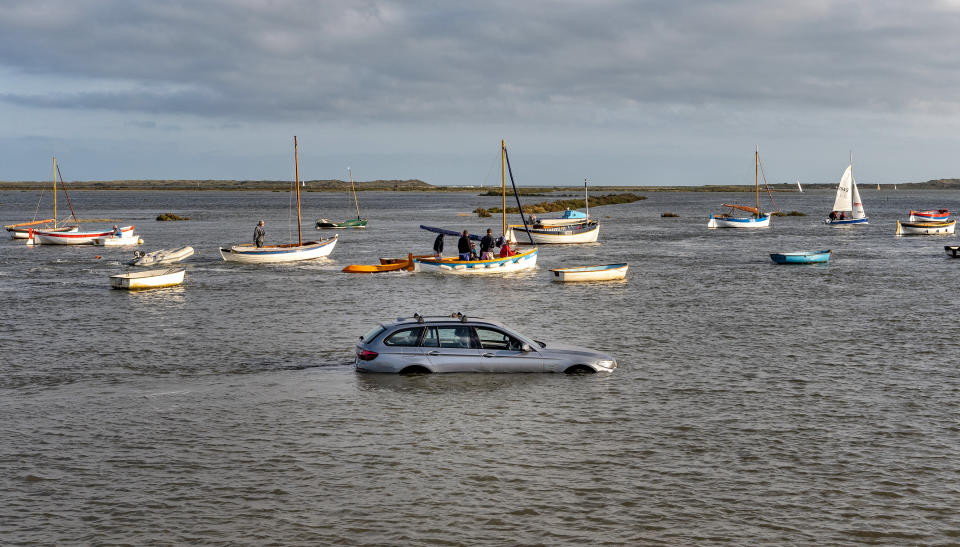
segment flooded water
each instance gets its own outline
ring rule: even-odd
[[[860,228],[832,229],[819,223],[833,201],[832,191],[775,194],[779,206],[811,216],[774,218],[770,229],[751,232],[705,229],[707,213],[746,194],[650,193],[647,201],[591,209],[602,222],[600,244],[542,248],[537,270],[505,276],[466,278],[406,273],[354,275],[339,272],[343,265],[429,251],[434,236],[417,228],[420,223],[479,232],[500,222],[461,214],[500,200],[463,193],[360,193],[368,230],[344,231],[330,259],[292,266],[247,266],[222,262],[217,247],[250,240],[257,219],[265,219],[268,243],[293,241],[287,193],[76,192],[71,196],[80,216],[134,223],[148,250],[194,245],[183,287],[138,293],[110,290],[108,276],[125,270],[131,249],[23,245],[11,240],[0,241],[0,348],[0,535],[5,543],[551,544],[718,543],[934,544],[960,542],[960,371],[960,328],[953,308],[960,264],[942,252],[957,237],[894,237],[894,221],[912,208],[960,207],[957,193],[878,191],[861,189],[871,224]],[[530,336],[591,347],[615,355],[621,367],[609,375],[464,375],[405,377],[356,374],[351,353],[355,338],[377,322],[419,313],[457,313],[502,320]],[[625,282],[563,285],[551,282],[550,267],[629,262]],[[345,194],[307,193],[304,238],[332,235],[311,229],[315,217],[350,218],[353,203]],[[35,192],[2,192],[0,224],[29,220],[37,204]],[[824,266],[777,266],[769,252],[832,249],[835,256]],[[189,216],[188,222],[155,222],[162,211]]]

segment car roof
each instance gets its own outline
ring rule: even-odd
[[[396,321],[381,323],[385,327],[392,327],[409,324],[414,325],[428,322],[432,324],[453,324],[451,325],[464,324],[472,325],[483,324],[498,327],[504,329],[510,330],[508,327],[497,321],[485,319],[477,317],[471,317],[455,314],[452,316],[430,316],[398,317]]]

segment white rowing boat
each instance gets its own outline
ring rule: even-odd
[[[595,281],[603,281],[624,279],[626,275],[628,267],[627,263],[585,266],[551,269],[550,271],[554,273],[555,281],[566,282]]]
[[[134,259],[130,263],[131,265],[142,266],[149,266],[174,263],[179,262],[193,255],[195,251],[190,245],[177,249],[160,250],[148,253],[136,250]]]
[[[37,244],[81,245],[93,245],[97,239],[108,237],[114,235],[111,229],[106,231],[94,232],[90,231],[62,232],[33,231],[33,236],[32,243]],[[133,234],[134,225],[129,225],[121,228],[124,237],[128,237]]]
[[[112,288],[131,290],[137,290],[152,289],[179,285],[183,283],[185,272],[185,268],[170,268],[168,269],[161,269],[141,271],[110,276],[111,284]]]

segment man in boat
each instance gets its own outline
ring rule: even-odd
[[[517,254],[516,251],[511,250],[509,241],[505,240],[500,248],[499,255],[500,258],[505,258]]]
[[[265,234],[264,221],[260,220],[255,228],[254,235],[254,242],[257,248],[263,247]]]
[[[122,237],[122,232],[121,228],[118,227],[118,225],[114,225],[113,228],[113,236],[116,237]]]
[[[470,260],[472,256],[472,249],[469,238],[469,232],[465,229],[458,241],[458,252],[460,260]]]
[[[831,211],[829,215],[829,219],[832,220],[836,220],[837,218],[837,212],[835,211]]]
[[[493,255],[494,239],[492,236],[492,229],[488,228],[486,235],[481,239],[480,246],[480,260],[490,260],[494,258]]]
[[[444,241],[444,234],[440,233],[436,238],[433,244],[434,253],[436,257],[441,257],[443,253]]]

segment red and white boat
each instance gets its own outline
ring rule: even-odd
[[[86,231],[66,232],[33,231],[32,243],[37,244],[79,245],[93,245],[97,239],[107,237],[113,235],[113,230],[106,230],[108,231],[94,232]],[[130,237],[133,235],[134,225],[120,227],[124,237]]]
[[[948,220],[950,214],[948,209],[943,208],[938,210],[917,211],[911,210],[909,221],[912,222],[929,222],[934,221],[939,222]]]

